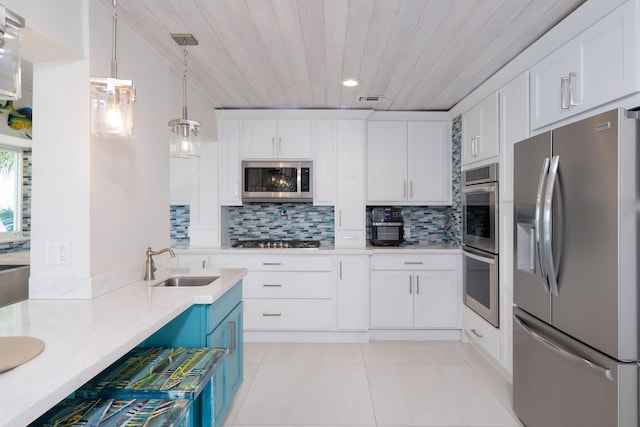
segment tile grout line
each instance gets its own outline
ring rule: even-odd
[[[369,377],[369,373],[367,367],[368,366],[364,355],[363,346],[365,344],[359,344],[360,351],[362,359],[365,376],[367,384],[368,393],[374,418],[375,426],[378,426],[378,422],[373,398],[371,389],[371,385]]]

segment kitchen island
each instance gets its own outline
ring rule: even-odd
[[[18,426],[27,425],[143,341],[195,304],[212,304],[246,276],[246,270],[239,268],[199,269],[193,272],[184,270],[159,272],[155,281],[150,282],[138,281],[91,300],[29,300],[0,308],[0,336],[30,336],[44,340],[45,348],[41,354],[23,365],[0,374],[0,426]],[[174,288],[152,286],[173,274],[203,276],[220,276],[218,280],[207,286]]]

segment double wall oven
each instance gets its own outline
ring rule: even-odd
[[[499,206],[498,193],[498,164],[494,163],[486,166],[462,171],[462,232],[463,254],[464,303],[470,308],[494,326],[499,328],[499,290],[498,269],[499,261],[498,210]]]

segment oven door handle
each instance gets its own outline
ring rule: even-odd
[[[471,250],[470,248],[463,248],[463,255],[478,261],[493,265],[496,263],[495,257],[491,255],[483,256],[483,255]]]
[[[497,189],[495,184],[491,184],[489,185],[481,186],[473,185],[475,186],[470,186],[463,188],[462,193],[464,194],[468,193],[487,192],[493,192],[495,193]]]

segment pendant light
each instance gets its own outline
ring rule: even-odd
[[[176,119],[168,122],[171,131],[170,138],[170,155],[174,157],[198,157],[200,154],[200,137],[201,139],[200,124],[198,121],[188,119],[187,108],[187,45],[198,45],[198,42],[192,34],[171,34],[172,38],[180,45],[184,47],[183,74],[183,99],[182,118]]]
[[[118,138],[133,137],[133,104],[135,100],[135,90],[132,80],[117,79],[117,62],[116,58],[117,42],[117,0],[113,0],[113,23],[112,44],[111,77],[90,77],[91,91],[91,130],[93,134],[105,138]]]
[[[21,98],[21,30],[25,25],[25,19],[1,5],[0,6],[0,100],[17,100]]]

